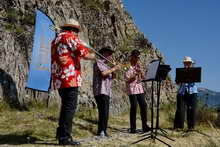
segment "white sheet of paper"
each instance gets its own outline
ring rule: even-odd
[[[160,61],[159,60],[155,60],[155,61],[151,63],[148,65],[147,66],[148,71],[145,73],[145,80],[152,80],[156,79],[156,76]]]

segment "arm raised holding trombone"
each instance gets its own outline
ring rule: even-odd
[[[112,58],[112,54],[115,52],[109,47],[104,47],[97,53],[100,55],[100,59],[97,59],[93,67],[93,91],[98,109],[99,115],[98,125],[97,134],[98,136],[103,137],[105,136],[108,137],[107,128],[108,125],[109,109],[110,98],[112,97],[112,82],[115,77],[115,76],[114,72],[120,69],[122,67],[119,65],[114,65],[113,63],[113,67],[109,67],[108,63]]]

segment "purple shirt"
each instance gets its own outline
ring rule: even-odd
[[[110,74],[107,76],[103,77],[101,73],[104,71],[109,70],[110,68],[105,62],[104,64],[104,60],[99,60],[101,59],[97,60],[93,67],[93,90],[94,96],[98,96],[98,95],[102,94],[106,95],[110,97],[112,96],[111,88],[112,84],[112,74]]]
[[[129,70],[125,73],[126,85],[127,94],[129,95],[140,94],[144,93],[144,91],[141,80],[143,79],[139,78],[138,78],[133,81],[130,84],[128,81],[132,75],[133,76],[136,72],[136,69],[140,70],[140,66],[136,65],[137,66],[130,66]]]

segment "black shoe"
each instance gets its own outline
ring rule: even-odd
[[[184,126],[174,126],[173,130],[174,128],[174,130],[179,129],[184,129]]]
[[[59,140],[59,145],[68,145],[79,146],[80,144],[80,142],[74,141],[70,138],[69,139],[65,139]]]
[[[129,133],[133,134],[137,133],[136,129],[131,129],[130,128]]]
[[[187,132],[191,132],[194,131],[194,127],[189,127],[187,131]]]
[[[175,127],[172,129],[178,132],[183,131],[184,127]]]
[[[151,128],[148,126],[142,129],[143,134],[144,133],[151,131]]]

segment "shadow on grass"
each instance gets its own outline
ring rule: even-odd
[[[128,133],[129,132],[129,128],[119,128],[111,127],[107,127],[110,129],[114,132]]]
[[[87,124],[86,126],[78,123],[74,123],[75,125],[79,127],[79,129],[86,130],[87,130],[93,134],[95,135],[96,133],[93,128],[93,126],[90,126],[90,125],[97,125],[98,123],[98,121],[96,120],[91,119],[87,118],[80,118],[83,120],[89,123],[90,123],[89,127]]]
[[[91,118],[86,118],[78,117],[81,119],[87,122],[94,124],[98,124],[98,120],[90,119]]]
[[[77,126],[79,126],[80,129],[87,130],[93,134],[95,135],[96,133],[93,129],[93,127],[85,126],[81,124],[77,123],[74,124]],[[98,123],[98,121],[96,120],[91,119],[87,118],[80,118],[83,120],[91,124],[92,125],[97,125]]]
[[[36,143],[32,143],[35,145],[48,145],[57,146],[61,146],[57,143],[53,143],[43,142],[38,142]]]
[[[74,125],[79,127],[80,130],[86,130],[93,134],[94,136],[96,133],[95,129],[94,131],[94,126],[89,126],[91,125],[87,126],[89,125],[83,125],[78,123],[74,123]]]
[[[38,138],[30,136],[26,134],[21,135],[15,134],[8,134],[4,135],[0,134],[0,145],[5,145],[3,144],[12,145],[21,145],[26,144],[41,145],[51,145],[55,146],[59,144],[57,143],[52,143],[56,140],[49,140],[51,141],[46,140],[42,140]]]
[[[129,133],[127,132],[129,132],[129,128],[117,128],[108,126],[109,129],[113,130],[113,132]],[[95,120],[87,118],[80,118],[87,122],[92,124],[97,125],[98,124],[98,120]],[[74,124],[80,127],[82,129],[88,130],[88,127],[86,127],[80,124]],[[92,131],[92,128],[90,128],[89,131],[94,134],[96,134],[96,132]]]
[[[31,144],[36,142],[37,141],[41,141],[41,140],[35,137],[32,137],[25,134],[21,135],[15,134],[6,134],[4,135],[0,134],[0,145],[5,144],[16,145],[27,144]]]
[[[189,133],[193,133],[191,132],[197,133],[204,136],[209,137],[213,137],[207,134],[202,132],[202,131],[197,130],[193,129],[195,130],[188,130],[184,131],[183,136],[190,136],[185,134]]]
[[[47,118],[46,116],[46,119],[52,122],[58,122],[60,120],[56,117],[52,116],[48,116]]]

